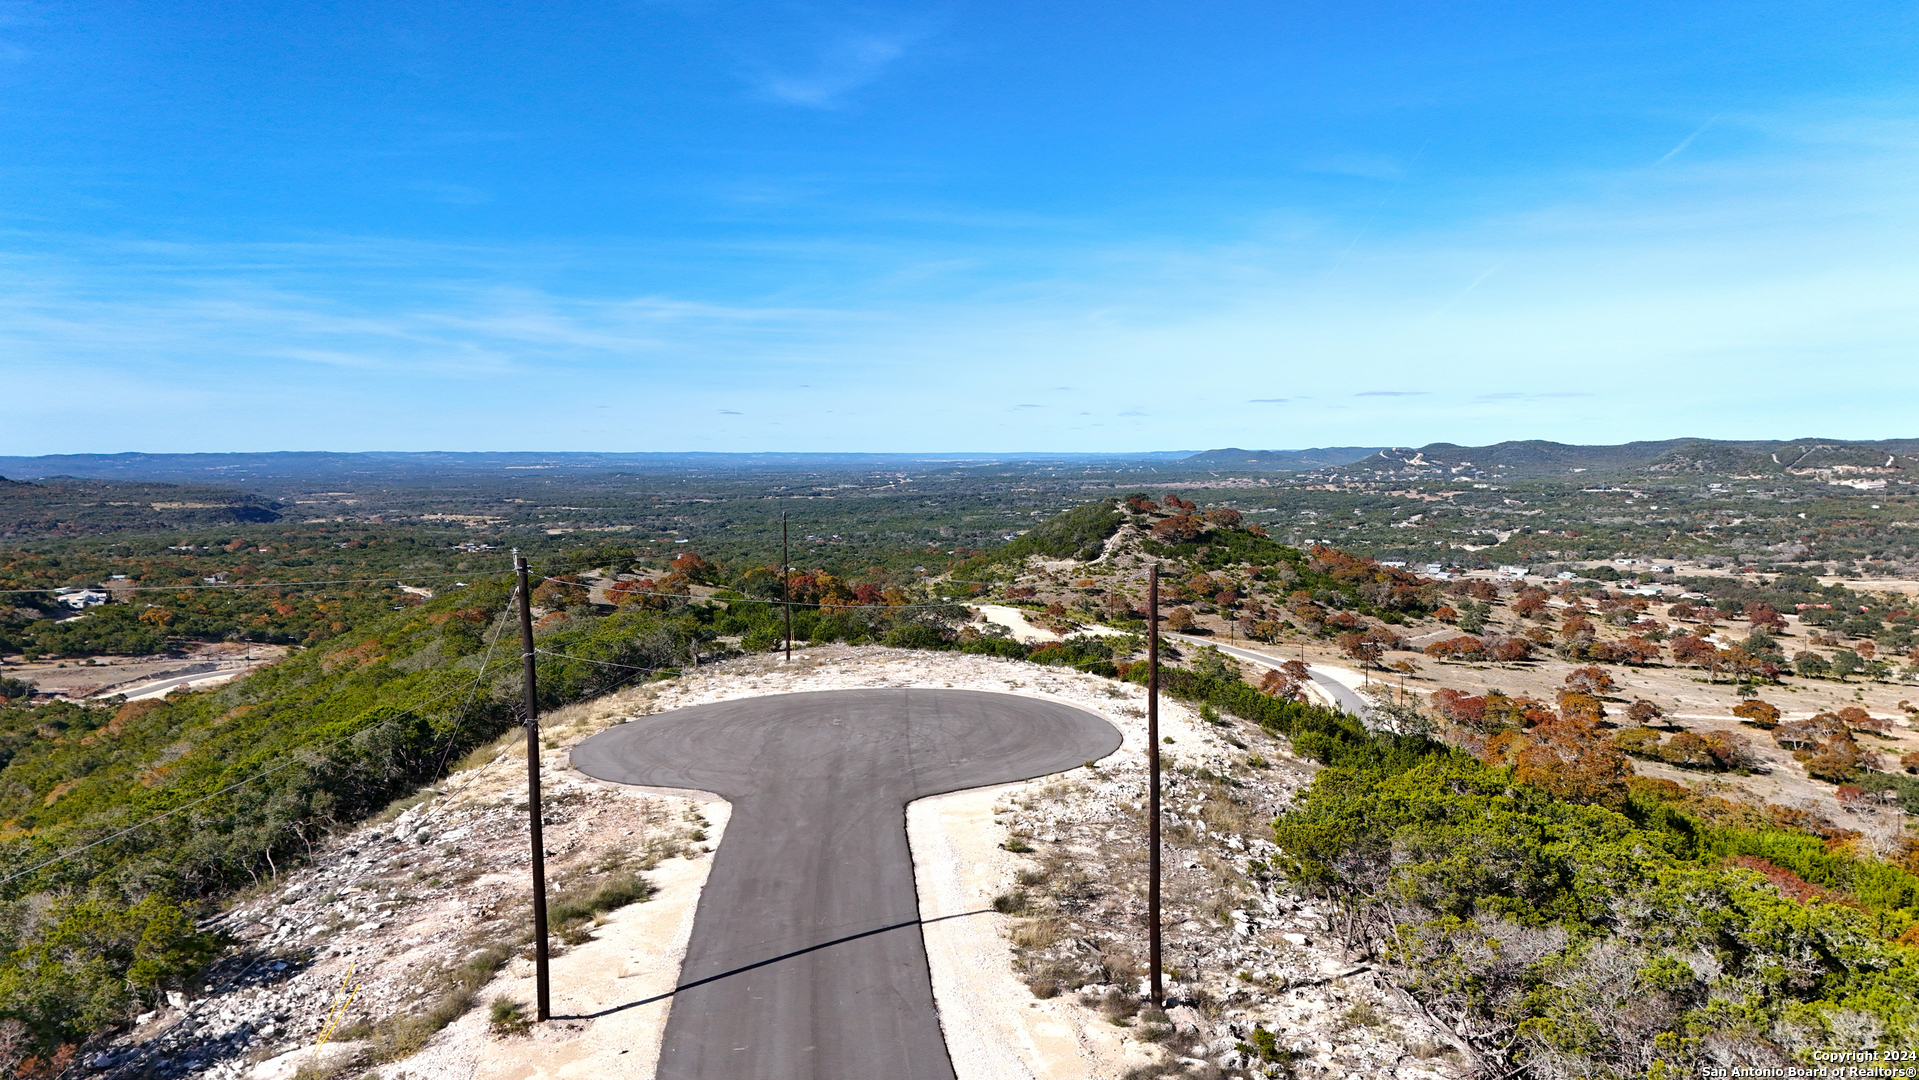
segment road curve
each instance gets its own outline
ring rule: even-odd
[[[1335,701],[1340,709],[1357,717],[1366,717],[1369,706],[1365,699],[1354,690],[1313,665],[1309,665],[1308,676]],[[1169,633],[1164,636],[1194,645],[1216,647],[1223,653],[1270,668],[1278,668],[1285,659],[1249,649],[1185,635]]]
[[[572,750],[572,766],[599,779],[630,784],[703,790],[729,799],[733,812],[702,895],[662,1046],[658,1080],[880,1080],[950,1080],[954,1077],[932,998],[904,812],[906,803],[928,795],[1051,774],[1106,756],[1121,745],[1119,732],[1095,714],[1063,704],[1015,695],[956,690],[871,689],[776,695],[709,704],[635,719],[593,737]]]

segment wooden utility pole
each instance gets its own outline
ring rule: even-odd
[[[1149,567],[1149,599],[1147,749],[1149,780],[1148,816],[1149,820],[1149,938],[1151,991],[1154,1007],[1162,1007],[1165,999],[1162,970],[1161,914],[1160,765],[1158,722],[1158,637],[1159,615],[1158,564]]]
[[[790,572],[790,564],[788,550],[788,537],[787,512],[782,510],[782,559],[781,570],[782,600],[784,616],[785,640],[785,660],[790,663],[792,643],[791,606],[788,579]]]
[[[514,554],[518,583],[520,619],[523,648],[526,749],[528,769],[528,805],[530,820],[537,1010],[537,1020],[546,1021],[551,1015],[548,970],[548,929],[544,865],[536,670],[527,561],[515,548]]]

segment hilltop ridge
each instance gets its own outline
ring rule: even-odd
[[[1576,445],[1543,440],[1513,440],[1477,447],[1441,442],[1418,447],[1390,447],[1338,461],[1354,448],[1283,451],[1210,450],[1185,459],[1182,464],[1226,464],[1289,471],[1317,471],[1341,477],[1391,479],[1460,477],[1478,479],[1566,478],[1576,475],[1719,473],[1757,476],[1786,476],[1889,475],[1919,465],[1919,439],[1868,440],[1804,439],[1743,441],[1681,438],[1608,445]]]

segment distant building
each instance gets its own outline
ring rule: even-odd
[[[1518,578],[1517,577],[1525,577],[1528,571],[1526,567],[1514,565],[1500,565],[1496,571],[1499,575]]]
[[[93,589],[79,589],[67,588],[56,591],[57,598],[71,608],[78,610],[108,602],[110,598],[106,592]]]
[[[1387,560],[1379,563],[1381,566],[1390,568],[1403,569],[1408,565],[1404,560]]]

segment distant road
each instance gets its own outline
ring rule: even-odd
[[[230,670],[185,674],[113,689],[107,696],[123,695],[130,701],[162,696],[175,689],[196,684],[209,685],[230,680],[248,673],[249,668],[237,668]]]
[[[595,736],[572,750],[572,766],[605,781],[713,792],[732,802],[732,816],[704,889],[663,1039],[658,1080],[954,1080],[933,1000],[903,808],[924,796],[1061,772],[1112,753],[1122,743],[1118,730],[1091,712],[1035,698],[960,690],[874,689],[779,695],[722,702],[639,718]]]
[[[1308,676],[1336,702],[1339,708],[1355,716],[1364,717],[1369,705],[1361,695],[1335,678],[1321,665],[1308,665]],[[1276,670],[1286,659],[1236,646],[1180,634],[1166,632],[1165,636],[1190,644],[1216,647],[1223,653]]]

